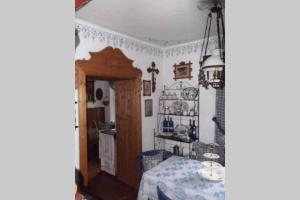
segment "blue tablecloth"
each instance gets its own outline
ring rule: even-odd
[[[168,159],[162,162],[158,165],[150,170],[144,173],[141,180],[140,185],[138,196],[138,200],[145,200],[149,199],[154,200],[158,200],[156,186],[159,186],[163,192],[173,200],[225,200],[224,184],[224,180],[218,182],[214,182],[206,180],[200,177],[197,172],[200,169],[204,167],[200,161],[185,158],[176,156],[173,156]],[[223,167],[219,169],[225,178],[225,168]]]

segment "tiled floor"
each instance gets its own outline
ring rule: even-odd
[[[136,200],[137,196],[137,191],[133,188],[121,182],[114,176],[110,175],[105,172],[100,172],[96,177],[91,180],[89,185],[88,192],[95,200]]]

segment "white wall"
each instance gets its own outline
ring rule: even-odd
[[[103,104],[104,97],[106,96],[110,97],[111,96],[109,86],[108,81],[96,80],[95,79],[94,86],[95,102],[87,102],[87,108],[93,108],[100,107],[104,107],[105,111],[105,122],[109,122],[111,119],[110,112],[111,106],[114,106],[114,104],[111,104],[107,106]],[[96,97],[96,90],[99,88],[101,88],[103,92],[103,98],[100,100],[99,101]]]
[[[87,102],[87,108],[104,107],[103,100],[105,96],[109,95],[108,82],[106,81],[99,80],[95,80],[94,84],[94,88],[95,102]],[[96,97],[96,92],[97,88],[101,88],[103,92],[103,98],[100,100],[99,101]]]
[[[79,168],[79,136],[78,138],[79,134],[79,129],[77,129],[79,128],[75,129],[75,167],[78,168]],[[78,122],[79,117],[78,114],[78,104],[75,104],[75,126],[78,126],[79,123]],[[75,93],[75,102],[79,101],[78,100],[78,91],[76,88]]]
[[[92,25],[81,20],[76,20],[76,26],[79,30],[80,43],[76,49],[75,56],[75,60],[80,59],[90,59],[89,52],[97,52],[103,49],[108,46],[116,47],[121,49],[124,54],[129,58],[133,60],[133,66],[138,68],[142,70],[142,80],[151,80],[151,74],[147,73],[147,68],[151,66],[152,61],[154,61],[161,72],[162,71],[162,51],[157,47],[117,33]],[[143,95],[141,99],[142,109],[142,147],[143,151],[150,150],[154,148],[153,141],[153,130],[156,126],[156,114],[158,111],[158,103],[159,91],[161,91],[163,78],[162,74],[160,73],[156,79],[157,84],[155,93],[148,97],[143,97]],[[144,99],[153,99],[153,117],[145,117],[144,108]],[[76,138],[75,143],[76,152],[79,152],[79,147],[78,138]],[[76,167],[79,168],[79,154],[77,154],[75,159],[77,164]],[[97,37],[101,35],[105,38],[102,41],[101,37]],[[76,133],[76,137],[78,137],[78,133]],[[95,31],[100,31],[96,34]],[[111,38],[118,38],[116,43],[116,39]],[[103,35],[106,34],[105,37]],[[122,43],[119,41],[123,41]]]
[[[153,130],[157,126],[158,100],[164,85],[171,85],[174,81],[173,65],[183,61],[192,61],[192,73],[193,79],[189,81],[192,85],[197,86],[198,82],[199,58],[202,41],[197,41],[180,45],[165,48],[161,48],[112,31],[104,29],[80,20],[76,20],[76,27],[79,31],[80,42],[75,53],[75,60],[80,59],[90,59],[89,52],[97,52],[108,46],[121,49],[126,56],[134,61],[133,65],[143,71],[142,78],[144,80],[151,80],[151,75],[146,71],[151,65],[152,61],[156,62],[156,67],[161,71],[156,77],[156,92],[149,97],[141,97],[142,111],[142,150],[144,151],[153,149],[154,145]],[[215,113],[215,90],[211,89],[207,90],[200,87],[200,141],[207,143],[214,141],[214,122],[211,120]],[[153,99],[153,117],[145,117],[144,108],[144,99]],[[216,39],[212,38],[209,49],[214,49],[217,45]],[[79,152],[78,133],[76,133],[76,139],[75,144],[76,152]],[[79,154],[76,154],[76,167],[79,168]]]
[[[163,69],[162,74],[164,78],[163,84],[167,86],[174,84],[174,69],[173,65],[178,64],[183,61],[187,63],[190,61],[192,62],[192,76],[191,80],[187,79],[180,79],[175,82],[185,81],[189,83],[195,87],[197,87],[200,89],[199,96],[200,101],[199,114],[199,132],[200,142],[209,143],[214,142],[215,128],[214,122],[211,120],[215,114],[215,110],[216,90],[212,88],[206,89],[201,86],[198,86],[198,82],[199,64],[202,42],[202,40],[194,41],[195,42],[181,44],[166,48],[164,50]],[[181,145],[184,149],[184,155],[188,155],[189,151],[189,145],[185,143],[180,143],[169,140],[166,140],[164,143],[166,149],[172,151],[174,144]],[[209,51],[210,51],[216,48],[216,38],[211,38],[209,45]],[[188,119],[183,118],[183,123],[187,125],[189,123]]]
[[[192,63],[191,68],[192,66],[192,80],[186,79],[180,79],[176,81],[185,81],[191,83],[194,87],[198,87],[200,88],[199,96],[200,100],[199,117],[199,129],[200,141],[205,143],[209,143],[214,141],[214,130],[215,126],[213,121],[211,120],[215,114],[215,101],[216,89],[210,88],[207,90],[201,86],[199,87],[198,84],[199,63],[200,57],[200,47],[195,51],[187,52],[178,51],[181,53],[174,53],[173,55],[165,56],[163,62],[163,68],[164,84],[169,86],[174,83],[174,69],[173,65],[178,64],[183,61],[187,62],[191,61]],[[183,44],[167,48],[170,49],[181,49],[185,48],[188,44]]]
[[[109,122],[115,122],[115,115],[116,117],[115,108],[115,90],[111,88],[109,88],[109,98],[111,103],[110,104],[109,109],[110,115]]]

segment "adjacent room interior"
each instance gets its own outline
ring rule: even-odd
[[[101,80],[100,78],[94,77],[86,77],[87,99],[87,119],[88,145],[88,162],[89,180],[92,180],[96,175],[102,171],[105,171],[115,176],[114,156],[115,158],[115,137],[116,133],[115,122],[115,102],[114,81]]]
[[[180,199],[221,200],[225,199],[225,59],[224,1],[215,0],[203,1],[205,0],[189,1],[184,0],[146,1],[131,0],[125,3],[120,0],[76,0],[75,29],[75,166],[76,198],[93,200],[142,199]]]

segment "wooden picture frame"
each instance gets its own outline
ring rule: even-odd
[[[191,80],[192,76],[191,75],[192,68],[191,67],[192,63],[190,61],[187,63],[186,64],[183,60],[183,62],[178,63],[180,64],[175,64],[173,65],[174,69],[174,80],[181,79],[189,78],[187,79]]]
[[[149,80],[143,80],[143,96],[151,96],[151,81]]]
[[[153,115],[153,100],[151,99],[146,99],[145,102],[145,117],[149,117]]]

